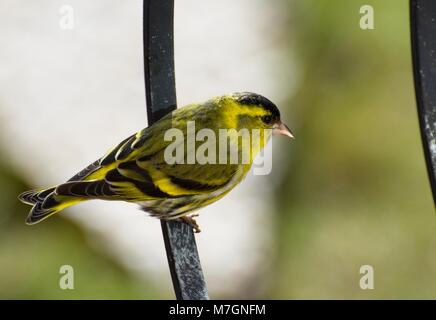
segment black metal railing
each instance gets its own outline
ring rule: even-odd
[[[173,32],[174,0],[144,0],[143,10],[144,63],[148,124],[152,124],[168,113],[176,109],[177,105],[175,85],[174,52]],[[202,300],[209,299],[203,275],[194,235],[192,228],[185,223],[177,221],[162,221],[162,231],[171,275],[176,296],[180,300]]]
[[[436,205],[436,0],[411,0],[410,5],[412,45],[415,87],[421,133],[422,139],[429,177],[432,189],[433,199]]]

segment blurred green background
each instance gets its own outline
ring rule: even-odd
[[[274,244],[275,248],[271,270],[262,275],[268,287],[259,298],[295,299],[310,298],[388,299],[401,298],[436,298],[436,243],[436,218],[425,168],[414,98],[409,31],[408,1],[392,0],[365,1],[349,0],[283,0],[271,2],[287,17],[273,28],[280,29],[279,46],[297,61],[298,79],[295,92],[289,93],[286,115],[297,137],[292,147],[292,156],[281,155],[281,172],[286,174],[276,192]],[[22,223],[29,208],[18,203],[15,196],[29,187],[25,177],[19,175],[12,164],[3,157],[0,168],[0,298],[68,299],[73,298],[135,298],[156,299],[173,297],[169,283],[156,289],[147,279],[136,279],[114,261],[94,250],[79,227],[65,219],[48,220],[37,229],[27,227]],[[80,266],[80,276],[75,279],[77,290],[56,290],[59,279],[59,266],[67,263]],[[359,8],[365,4],[373,5],[375,10],[375,30],[362,31],[359,27]],[[360,265],[373,265],[375,272],[375,290],[363,290],[358,286]],[[286,91],[285,82],[276,84]],[[289,65],[290,74],[296,65]]]
[[[289,98],[298,134],[294,147],[291,162],[277,198],[277,227],[276,240],[279,248],[275,263],[277,269],[270,293],[273,298],[436,298],[436,220],[421,145],[414,95],[411,60],[408,1],[388,0],[371,1],[314,0],[310,1],[293,1],[289,8],[289,31],[283,38],[295,44],[302,74],[296,95]],[[375,30],[362,31],[358,24],[358,10],[363,3],[373,5],[375,12]],[[358,285],[360,265],[373,265],[375,273],[375,290],[361,290]]]

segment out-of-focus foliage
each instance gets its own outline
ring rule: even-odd
[[[365,1],[349,0],[297,0],[280,2],[289,12],[288,28],[284,37],[291,45],[288,50],[297,56],[300,76],[297,93],[289,98],[291,120],[297,138],[292,146],[292,157],[283,184],[277,193],[277,245],[279,249],[275,265],[275,280],[270,292],[273,298],[436,298],[436,283],[430,280],[436,277],[436,220],[421,146],[414,94],[411,60],[408,1],[390,0]],[[359,27],[359,8],[365,4],[373,5],[375,12],[375,30],[362,31]],[[359,286],[359,267],[367,264],[373,266],[375,271],[375,290],[362,290]]]
[[[0,299],[120,299],[161,298],[169,292],[163,292],[153,287],[146,280],[142,281],[129,275],[121,266],[93,250],[83,232],[69,221],[61,217],[35,226],[26,226],[24,222],[29,207],[20,203],[17,199],[17,195],[28,188],[20,177],[16,175],[10,167],[0,163],[0,262],[1,269],[0,276]],[[62,290],[59,286],[59,281],[62,276],[59,272],[61,265],[71,265],[74,269],[74,290]]]

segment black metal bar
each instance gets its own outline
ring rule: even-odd
[[[147,114],[150,125],[166,114],[176,109],[175,75],[174,66],[173,22],[174,8],[174,0],[144,0],[143,9],[143,18],[144,56]],[[192,228],[185,223],[177,221],[162,221],[161,223],[168,261],[176,297],[180,300],[202,300],[209,299],[203,275],[194,235]]]
[[[422,140],[434,202],[436,205],[436,0],[411,0],[410,5],[412,45],[413,64],[416,96]]]

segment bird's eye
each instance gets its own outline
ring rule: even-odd
[[[272,117],[268,115],[262,117],[262,121],[266,124],[270,124],[272,121]]]

